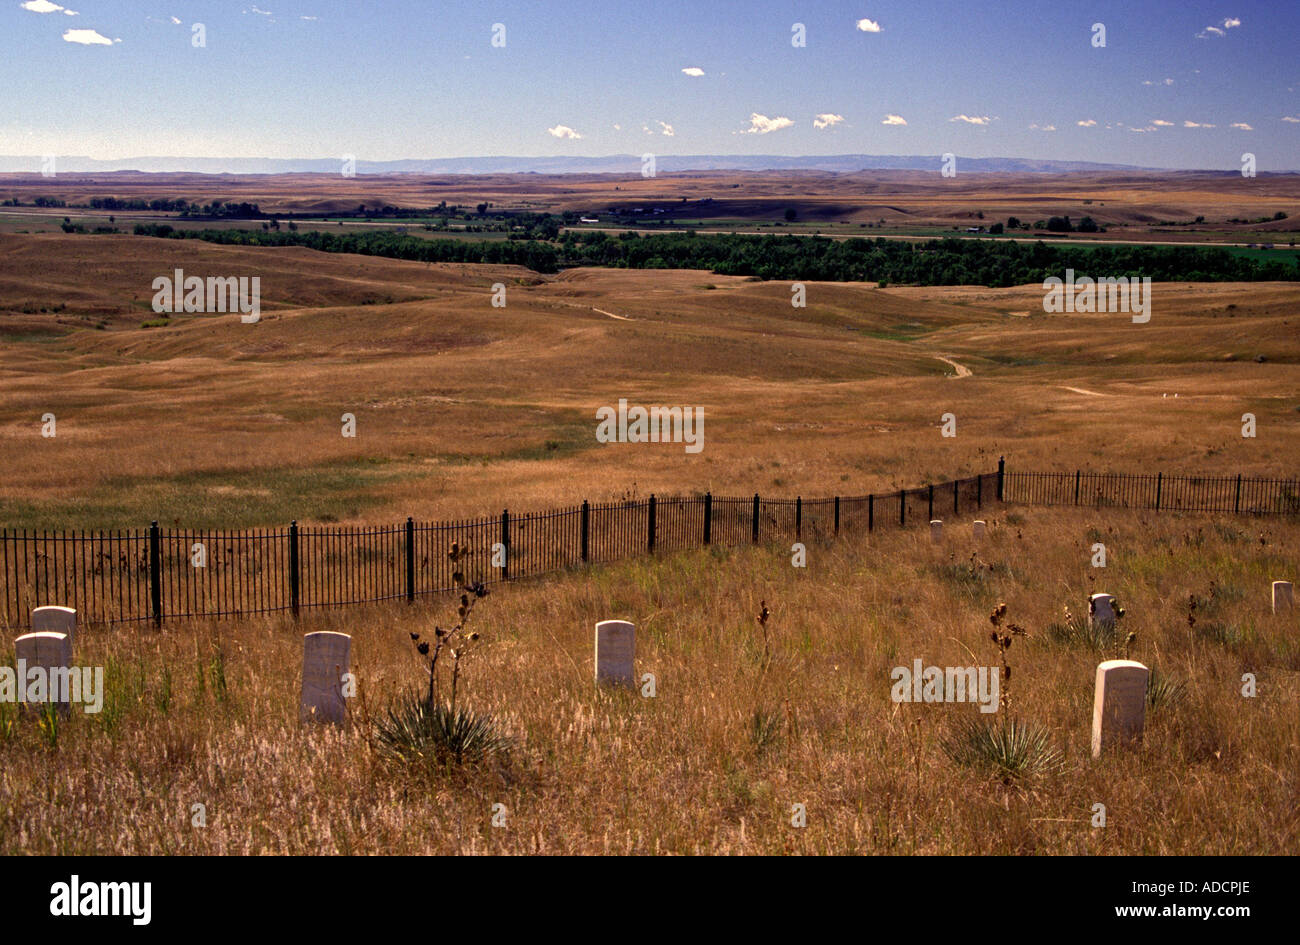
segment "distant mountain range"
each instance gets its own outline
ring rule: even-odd
[[[453,175],[528,173],[548,174],[641,174],[641,157],[632,153],[597,157],[475,157],[356,162],[355,173],[367,175],[401,173]],[[777,171],[804,170],[845,173],[868,170],[937,170],[943,160],[937,155],[879,155],[847,154],[798,156],[764,155],[656,155],[656,172],[663,173],[689,171]],[[145,157],[109,160],[60,155],[56,160],[57,173],[98,173],[125,171],[218,174],[340,173],[343,159],[297,159]],[[1013,158],[974,158],[957,156],[957,166],[961,172],[1007,173],[1051,173],[1166,170],[1119,164]],[[0,156],[0,172],[41,172],[42,157]]]

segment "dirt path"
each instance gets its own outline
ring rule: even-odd
[[[1066,386],[1060,386],[1061,389],[1089,396],[1107,396],[1107,395],[1097,392],[1076,387]]]
[[[618,320],[633,320],[626,316],[622,316],[608,311],[593,307],[593,310],[597,312]]]
[[[944,362],[954,368],[956,373],[955,378],[959,379],[961,378],[973,376],[971,370],[955,361],[945,357],[939,356],[931,356],[936,359]]]

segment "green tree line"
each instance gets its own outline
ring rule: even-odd
[[[767,280],[874,281],[890,284],[1007,286],[1038,283],[1069,268],[1081,275],[1147,277],[1155,281],[1293,281],[1300,278],[1296,259],[1256,260],[1219,247],[1104,245],[1075,246],[949,238],[918,242],[882,238],[834,240],[823,237],[680,233],[640,235],[632,232],[612,236],[596,231],[568,231],[558,240],[469,241],[450,239],[427,239],[389,231],[337,234],[326,231],[184,230],[165,225],[136,225],[136,235],[197,239],[217,243],[260,246],[302,246],[326,252],[351,253],[420,261],[516,264],[547,274],[575,265],[641,269],[705,269],[721,275],[752,276]]]

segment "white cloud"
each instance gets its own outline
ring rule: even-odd
[[[67,42],[85,45],[112,45],[121,41],[119,39],[109,39],[92,29],[68,29],[63,34],[62,38]]]
[[[1214,128],[1215,124],[1206,124],[1194,122],[1195,121],[1185,120],[1183,124],[1183,128]]]
[[[765,134],[793,126],[794,122],[787,117],[781,116],[774,118],[769,118],[758,113],[752,113],[750,117],[750,128],[736,133],[743,134]]]
[[[1239,18],[1233,17],[1228,17],[1222,21],[1221,26],[1207,26],[1203,32],[1196,34],[1196,38],[1204,39],[1209,38],[1210,34],[1220,37],[1226,36],[1226,30],[1242,26],[1242,22]]]
[[[844,121],[844,116],[832,113],[821,113],[815,116],[813,123],[813,127],[818,130],[829,128]]]
[[[1152,125],[1160,127],[1172,127],[1175,123],[1170,121],[1158,119],[1154,119],[1151,123]]]
[[[883,30],[879,23],[870,19],[864,18],[856,21],[856,28],[860,31],[872,33],[878,33]]]
[[[705,75],[704,70],[698,67],[689,67],[681,69],[681,72],[687,76],[696,77],[701,77]]]
[[[73,11],[69,10],[48,0],[30,0],[19,5],[24,9],[38,14],[45,14],[57,12],[62,12],[68,15],[73,16],[80,15]]]
[[[889,114],[880,122],[884,125],[893,126],[906,126],[907,122],[902,116],[895,114]]]
[[[1291,123],[1300,123],[1300,117],[1292,116],[1285,116],[1281,118],[1281,121]]]
[[[555,126],[547,129],[547,133],[557,138],[568,139],[581,139],[583,136],[571,127],[561,124]]]
[[[622,129],[621,124],[615,123],[613,126],[614,130],[619,131],[623,130]]]
[[[672,125],[662,121],[655,122],[660,126],[661,132],[662,135],[671,137],[676,134]]]
[[[1162,80],[1145,80],[1141,83],[1145,86],[1163,85],[1167,86],[1171,86],[1175,84],[1175,80],[1171,78],[1167,77]]]
[[[172,24],[176,25],[180,25],[182,21],[178,17],[170,16],[170,20]]]
[[[1237,122],[1230,125],[1231,128],[1247,131],[1253,131],[1254,129],[1250,124],[1242,122]]]
[[[1077,126],[1082,127],[1093,127],[1097,125],[1097,121],[1092,119],[1076,121]]]
[[[950,122],[961,122],[981,126],[986,126],[993,120],[987,116],[969,116],[964,114],[960,114],[949,119]]]
[[[1049,124],[1040,126],[1036,123],[1033,123],[1028,127],[1032,130],[1038,130],[1046,132],[1053,132],[1057,130],[1056,126]]]

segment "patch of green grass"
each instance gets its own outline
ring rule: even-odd
[[[861,329],[861,334],[876,339],[906,342],[915,340],[929,333],[931,329],[921,323],[902,323],[888,327],[876,329]]]
[[[1021,367],[1040,366],[1049,363],[1039,358],[1008,354],[991,351],[983,353],[983,358],[998,365],[1008,367]]]
[[[156,519],[162,526],[207,529],[286,525],[291,521],[329,521],[349,517],[383,501],[375,486],[403,478],[405,470],[362,458],[320,467],[301,469],[273,469],[235,472],[216,470],[161,477],[111,477],[77,498],[41,501],[0,499],[0,523],[9,528],[63,529],[73,527],[84,529],[144,528]]]

